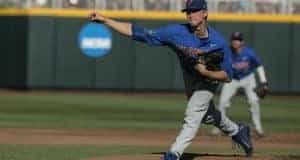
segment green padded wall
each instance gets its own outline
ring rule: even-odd
[[[27,17],[17,17],[10,16],[6,17],[0,17],[1,25],[0,24],[1,43],[0,48],[1,52],[0,65],[0,72],[1,76],[0,81],[0,87],[19,88],[26,88],[27,78],[27,38],[27,27],[28,29]]]
[[[96,77],[95,82],[96,88],[117,89],[115,88],[124,89],[131,89],[133,88],[135,69],[135,56],[134,49],[132,45],[133,42],[128,38],[120,35],[120,34],[115,32],[111,30],[112,34],[112,49],[109,54],[97,60],[95,74],[96,72]]]
[[[55,87],[55,79],[56,47],[56,42],[55,23],[53,18],[39,17],[29,17],[28,40],[28,55],[27,70],[28,68],[28,85],[32,87]]]
[[[33,88],[84,88],[142,90],[183,90],[182,72],[175,53],[170,49],[162,47],[151,47],[139,42],[135,42],[113,31],[113,47],[109,54],[99,59],[92,59],[82,54],[78,46],[78,36],[80,29],[88,22],[82,18],[42,17],[0,16],[3,25],[0,26],[0,33],[3,35],[1,41],[1,55],[0,72],[2,76],[0,80],[0,87]],[[213,21],[208,24],[218,29],[228,40],[231,32],[236,31],[242,31],[245,35],[247,45],[255,49],[265,65],[268,78],[273,92],[300,92],[300,87],[299,83],[300,78],[298,61],[300,58],[298,51],[300,48],[298,44],[300,35],[300,25],[287,23],[261,23],[239,22],[229,22]],[[153,28],[174,22],[169,21],[153,20],[123,20],[126,21],[131,21],[148,28]],[[176,21],[174,23],[181,23],[184,21]]]
[[[77,39],[79,32],[84,23],[82,19],[70,18],[55,18],[56,46],[56,76],[55,83],[57,87],[68,88],[92,88],[96,87],[92,84],[94,75],[92,71],[94,70],[95,65],[95,61],[87,57],[80,53],[80,49],[78,48],[78,44]]]
[[[160,89],[172,89],[173,85],[172,83],[173,79],[174,71],[174,63],[173,57],[176,56],[171,50],[165,47],[157,47],[149,46],[145,44],[137,42],[134,47],[135,47],[136,60],[135,83],[135,89],[154,89],[152,88]],[[142,26],[145,26],[150,29],[166,24],[165,22],[155,21],[140,21],[138,24]]]
[[[291,78],[289,91],[296,92],[300,92],[300,55],[300,44],[299,46],[300,40],[300,24],[297,24],[293,25],[293,31],[291,35],[293,35],[293,38],[291,43],[292,47],[292,51],[290,57],[290,63],[289,63],[291,68],[290,72],[291,74]]]
[[[291,29],[289,24],[282,24],[262,23],[258,23],[254,25],[253,39],[254,47],[261,56],[266,69],[267,76],[269,80],[271,85],[271,89],[278,92],[283,92],[288,91],[289,75],[290,77],[289,63],[290,59],[289,58],[291,42],[290,28]]]

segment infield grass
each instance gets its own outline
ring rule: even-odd
[[[18,127],[41,128],[108,128],[151,129],[175,129],[180,127],[186,105],[186,100],[184,94],[149,94],[143,93],[139,94],[111,93],[83,93],[61,92],[22,92],[0,91],[0,127]],[[262,122],[266,129],[273,132],[300,132],[300,118],[299,114],[300,110],[300,97],[270,96],[263,100],[261,105],[262,115]],[[228,111],[230,118],[234,120],[243,121],[250,123],[250,116],[248,110],[249,108],[245,97],[234,97],[232,106]]]

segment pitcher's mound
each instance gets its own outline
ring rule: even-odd
[[[280,156],[276,157],[270,156],[254,156],[250,158],[238,155],[231,155],[213,154],[186,154],[180,159],[183,160],[250,160],[248,159],[255,160],[299,160],[300,157],[290,156]],[[162,160],[162,154],[148,154],[146,155],[138,155],[118,156],[102,157],[94,158],[90,158],[86,160]]]
[[[122,156],[117,156],[105,157],[91,158],[87,160],[161,160],[162,158],[162,156],[160,155],[156,155],[152,154],[154,155],[138,155]]]

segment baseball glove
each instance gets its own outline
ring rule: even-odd
[[[266,97],[265,96],[269,93],[269,88],[268,83],[262,83],[258,85],[254,90],[258,97],[262,99]]]
[[[223,54],[219,52],[212,52],[214,53],[209,53],[199,57],[199,63],[206,65],[206,68],[211,71],[217,71],[221,70],[221,63],[223,60]]]

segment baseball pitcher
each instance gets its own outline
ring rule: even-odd
[[[251,115],[254,126],[255,132],[259,137],[264,137],[264,131],[261,122],[260,108],[259,101],[259,97],[263,99],[268,91],[268,85],[264,69],[262,65],[261,61],[253,50],[249,48],[244,45],[244,40],[242,32],[234,32],[231,36],[231,42],[232,56],[233,64],[232,62],[233,72],[233,80],[229,83],[224,84],[221,93],[219,103],[219,108],[222,114],[226,115],[226,108],[230,107],[230,100],[240,87],[244,90],[247,97],[250,108]],[[255,71],[257,71],[259,79],[260,85],[256,85]],[[214,128],[212,131],[213,134],[218,134],[218,129]]]
[[[102,23],[121,33],[130,37],[134,40],[146,43],[150,45],[159,46],[167,46],[174,50],[178,57],[182,68],[188,102],[183,125],[175,141],[168,152],[164,153],[164,160],[179,160],[185,149],[192,141],[196,135],[201,123],[212,124],[219,128],[225,133],[232,137],[233,141],[242,146],[247,156],[251,156],[253,149],[249,133],[249,128],[247,125],[237,124],[226,117],[216,110],[212,101],[213,96],[220,81],[230,82],[232,77],[231,58],[229,46],[221,35],[215,30],[207,25],[207,19],[208,15],[207,8],[207,4],[205,0],[188,0],[186,3],[186,8],[182,11],[186,13],[188,24],[172,24],[155,29],[150,30],[132,23],[125,22],[121,22],[104,17],[97,13],[91,13],[90,20]]]

